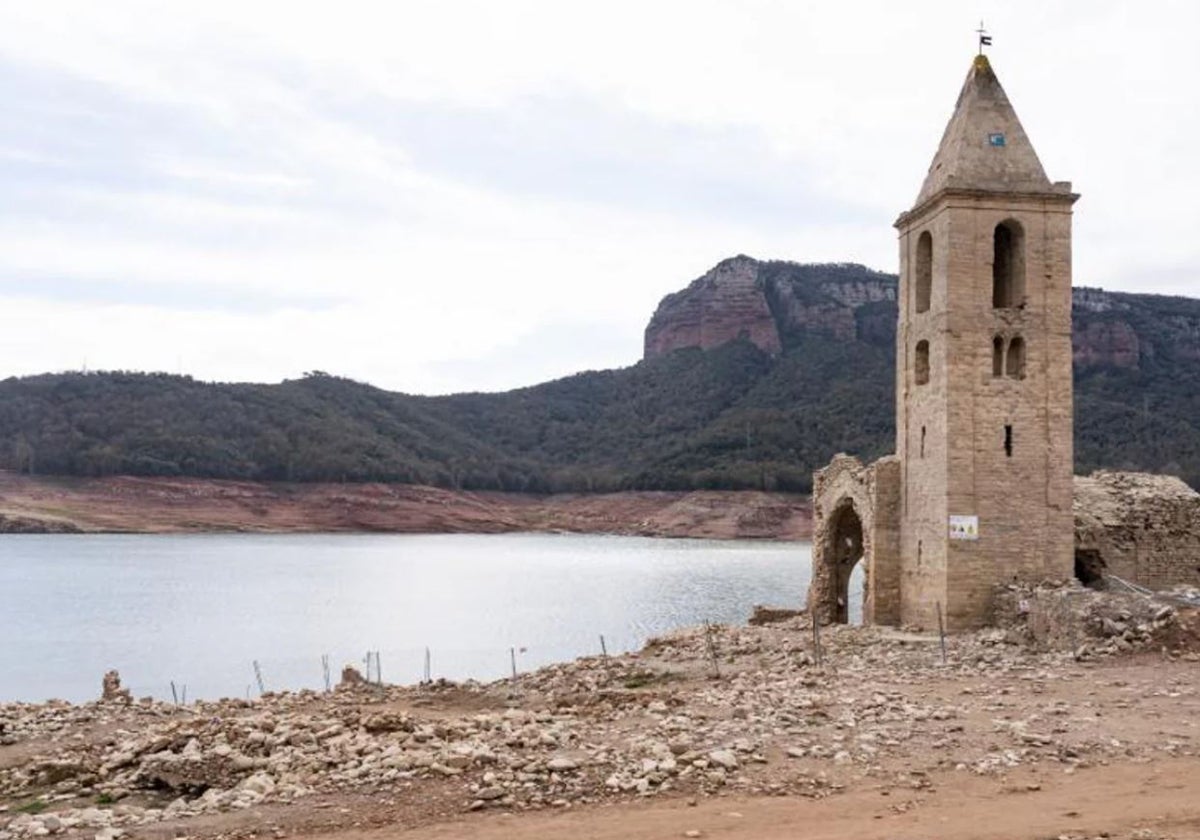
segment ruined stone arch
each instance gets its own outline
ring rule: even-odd
[[[849,623],[850,581],[855,568],[865,557],[866,541],[862,520],[851,498],[845,496],[837,505],[831,515],[824,537],[828,542],[824,555],[829,563],[833,581],[832,620],[838,623]],[[864,583],[864,603],[867,598],[869,578]],[[868,564],[864,564],[864,575],[869,575]]]
[[[813,567],[808,599],[809,611],[822,623],[848,621],[849,580],[854,567],[861,562],[864,570],[863,623],[894,623],[898,602],[899,573],[895,540],[898,527],[896,502],[899,496],[899,461],[893,456],[865,465],[853,456],[838,454],[829,466],[815,474],[813,497],[814,531],[812,551]]]

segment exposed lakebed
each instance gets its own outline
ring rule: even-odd
[[[328,656],[333,682],[342,666],[377,650],[385,681],[414,683],[423,677],[428,646],[432,677],[491,679],[509,675],[514,657],[519,671],[600,651],[602,634],[610,652],[635,649],[652,635],[706,621],[743,623],[754,604],[799,605],[810,575],[810,545],[796,542],[674,540],[584,535],[513,534],[509,535],[69,535],[8,536],[0,540],[0,635],[0,699],[33,701],[56,697],[77,701],[98,697],[102,672],[117,667],[135,696],[171,697],[171,682],[190,699],[257,694],[256,661],[266,689],[323,688],[322,655]]]

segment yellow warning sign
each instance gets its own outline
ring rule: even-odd
[[[966,540],[977,540],[979,535],[979,527],[978,516],[972,515],[949,515],[949,539]]]

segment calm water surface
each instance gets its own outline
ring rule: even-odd
[[[433,677],[492,679],[511,672],[510,648],[516,648],[520,671],[598,651],[603,633],[610,652],[634,649],[656,633],[705,621],[744,622],[753,604],[801,604],[811,571],[808,543],[678,540],[580,535],[368,535],[0,536],[0,700],[94,699],[104,670],[117,667],[136,696],[170,697],[172,681],[192,699],[258,693],[253,661],[259,662],[266,689],[323,688],[322,655],[329,655],[335,681],[342,665],[379,650],[384,680],[413,683],[423,677],[426,646],[430,649]]]

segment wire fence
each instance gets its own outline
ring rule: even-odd
[[[1200,607],[1200,595],[1185,593],[1155,591],[1141,585],[1133,583],[1108,572],[1103,578],[1111,591],[1125,592],[1146,597],[1155,600],[1190,607]]]
[[[309,690],[328,691],[339,685],[345,668],[353,668],[366,682],[409,685],[444,679],[459,682],[469,680],[484,682],[514,677],[545,666],[582,657],[615,655],[640,648],[646,639],[632,636],[596,634],[593,646],[536,646],[515,644],[478,648],[424,646],[418,647],[366,647],[362,650],[334,649],[305,656],[266,656],[220,662],[184,663],[169,669],[156,668],[154,674],[122,670],[123,683],[136,698],[148,696],[178,703],[225,698],[252,699],[268,692]]]

